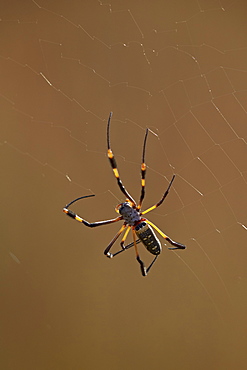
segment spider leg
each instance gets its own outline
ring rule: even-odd
[[[169,247],[168,249],[172,250],[181,249],[185,249],[186,247],[186,246],[180,243],[176,242],[171,239],[165,234],[154,224],[150,221],[146,219],[144,220],[153,227],[159,234],[171,244],[175,247]]]
[[[144,138],[143,151],[142,157],[141,172],[141,193],[139,202],[137,208],[137,210],[140,210],[145,194],[145,179],[146,171],[145,156],[146,144],[148,132],[148,128],[146,131],[146,133]]]
[[[138,254],[138,256],[136,258],[139,263],[140,263],[142,275],[145,276],[143,277],[147,276],[148,273],[151,268],[156,260],[158,256],[159,255],[156,255],[151,263],[148,268],[146,268],[143,262],[140,258]]]
[[[175,176],[174,174],[170,182],[166,191],[160,201],[151,207],[140,213],[142,214],[142,215],[147,213],[160,206],[163,202],[168,194],[173,182],[175,178]]]
[[[134,246],[134,242],[132,242],[127,245],[122,247],[125,247],[123,248],[122,249],[118,251],[113,254],[112,253],[112,257],[114,257],[119,254],[127,250],[128,249],[132,248]],[[138,239],[136,240],[136,244],[140,243],[141,241],[142,240]]]
[[[133,206],[136,206],[136,202],[135,201],[128,192],[125,188],[119,176],[119,173],[117,168],[117,164],[113,153],[110,147],[110,125],[112,114],[112,112],[111,111],[108,119],[107,132],[107,149],[108,147],[107,154],[109,159],[114,175],[117,180],[118,185],[123,194],[125,195],[127,199],[131,202]]]
[[[132,232],[134,244],[135,249],[136,257],[137,260],[140,265],[141,269],[141,272],[143,276],[146,276],[146,270],[145,266],[143,262],[140,258],[137,247],[136,242],[136,237],[134,229],[132,229]]]
[[[158,257],[158,256],[157,254],[149,266],[146,270],[146,274],[148,274],[149,271]]]
[[[113,256],[114,255],[109,252],[111,248],[117,239],[123,231],[127,225],[124,223],[118,232],[111,241],[108,245],[104,252],[104,253],[107,257],[112,258]]]
[[[125,232],[120,244],[123,250],[125,249],[124,243],[131,228],[131,226],[128,226],[127,230],[125,231],[127,232]]]
[[[73,212],[72,210],[68,209],[69,206],[75,202],[81,199],[94,196],[95,195],[86,195],[88,196],[84,196],[77,198],[76,199],[69,203],[63,208],[63,212],[68,215],[68,216],[89,227],[95,227],[112,223],[116,222],[122,219],[122,216],[117,217],[117,218],[101,221],[99,221],[91,223],[87,221],[80,216]]]

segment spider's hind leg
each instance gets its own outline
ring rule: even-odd
[[[174,246],[175,247],[168,247],[169,250],[186,249],[186,246],[180,243],[174,241],[168,237],[166,239],[170,244]]]
[[[148,268],[146,268],[143,261],[141,260],[139,254],[136,258],[140,265],[142,274],[143,276],[147,276],[148,273],[151,268],[156,260],[158,256],[159,255],[156,255],[151,263]]]

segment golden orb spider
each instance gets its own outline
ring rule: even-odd
[[[121,191],[126,196],[126,201],[118,205],[114,210],[121,215],[115,218],[107,220],[94,222],[90,223],[69,209],[69,206],[81,199],[82,199],[94,196],[93,194],[80,197],[67,204],[63,209],[63,210],[68,216],[89,227],[94,227],[109,224],[123,220],[124,222],[121,228],[108,245],[104,252],[107,257],[111,258],[128,249],[134,246],[136,255],[136,258],[140,265],[142,275],[145,277],[161,252],[161,244],[154,232],[153,228],[174,247],[167,248],[171,250],[178,249],[185,249],[186,246],[172,240],[166,235],[155,225],[153,223],[142,216],[160,206],[163,202],[168,194],[174,180],[175,176],[174,174],[166,191],[159,202],[144,211],[140,211],[145,194],[145,178],[146,172],[145,155],[146,143],[149,129],[147,129],[145,134],[143,148],[141,171],[141,193],[138,205],[125,188],[120,178],[119,173],[117,168],[117,164],[110,146],[110,127],[112,112],[111,112],[108,119],[107,130],[107,153],[114,175],[117,180],[118,185]],[[148,251],[155,256],[148,268],[146,268],[139,255],[137,244],[142,242]],[[110,253],[110,249],[125,229],[125,232],[120,243],[122,249],[115,253],[114,254]],[[124,243],[130,230],[132,228],[133,242],[125,246]]]

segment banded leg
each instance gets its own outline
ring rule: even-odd
[[[126,239],[131,228],[131,226],[128,226],[126,232],[125,232],[120,244],[122,248],[123,251],[125,248],[124,243]]]
[[[180,243],[176,242],[171,239],[165,234],[154,224],[150,221],[146,219],[144,220],[153,227],[158,233],[172,245],[175,247],[169,247],[168,249],[172,250],[181,249],[185,249],[186,247],[186,246]]]
[[[79,200],[82,199],[94,196],[95,195],[86,195],[88,196],[84,196],[77,198],[71,202],[66,205],[63,209],[63,212],[69,216],[70,217],[81,223],[82,223],[86,226],[91,227],[95,227],[103,225],[109,224],[122,220],[122,216],[117,217],[117,218],[101,221],[99,221],[91,223],[87,221],[80,216],[73,212],[72,210],[68,209],[69,206]]]
[[[158,256],[157,254],[151,263],[148,268],[146,268],[143,262],[140,258],[137,248],[137,244],[138,244],[142,241],[139,239],[136,240],[136,236],[133,228],[133,240],[135,240],[126,246],[123,245],[123,244],[127,236],[130,229],[130,227],[127,229],[121,242],[122,249],[112,254],[109,251],[126,226],[125,223],[109,244],[104,253],[107,257],[112,258],[121,253],[134,246],[135,246],[136,256],[136,258],[140,265],[142,274],[144,276],[146,276],[154,263]]]
[[[140,265],[142,274],[144,276],[146,276],[146,270],[145,266],[143,262],[140,258],[137,247],[136,242],[136,237],[134,229],[132,229],[132,233],[133,237],[135,250],[136,256],[136,258]]]
[[[141,193],[139,202],[137,208],[138,211],[139,209],[140,211],[141,207],[145,194],[145,179],[146,171],[145,156],[146,144],[148,132],[148,130],[147,128],[144,140],[143,149],[142,159],[141,170]]]
[[[156,204],[146,210],[140,213],[142,214],[142,215],[147,213],[160,206],[163,202],[168,194],[173,182],[175,178],[175,176],[174,174],[170,182],[166,191],[160,201]]]
[[[125,228],[126,227],[126,223],[125,225],[124,223],[118,232],[111,241],[105,250],[104,253],[107,257],[112,258],[113,256],[114,255],[109,252],[111,248],[115,242],[121,234]]]
[[[133,247],[134,246],[134,242],[132,242],[127,245],[122,247],[125,247],[120,250],[112,254],[112,257],[114,257],[119,254]],[[141,241],[142,240],[138,239],[136,240],[136,244],[140,243]]]
[[[128,192],[125,188],[119,176],[119,173],[117,168],[117,164],[113,153],[110,147],[110,125],[112,114],[112,112],[111,111],[108,119],[107,132],[107,149],[108,147],[107,154],[109,159],[114,175],[117,180],[118,185],[123,194],[125,195],[127,199],[131,202],[133,206],[136,206],[136,202],[135,201]]]

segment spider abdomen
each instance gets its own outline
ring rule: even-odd
[[[159,240],[156,236],[151,226],[149,225],[144,221],[142,221],[136,225],[135,230],[136,234],[146,248],[151,254],[158,255],[161,253],[161,244]]]

